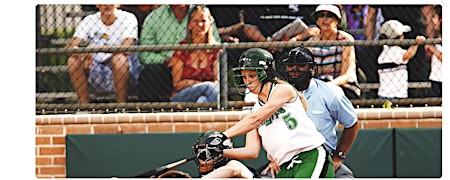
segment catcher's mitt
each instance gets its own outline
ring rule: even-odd
[[[175,170],[168,170],[168,171],[158,176],[158,178],[192,178],[189,174],[181,171]]]

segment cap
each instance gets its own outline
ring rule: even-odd
[[[393,39],[401,35],[405,32],[409,32],[411,31],[411,27],[407,25],[403,25],[403,24],[396,20],[391,20],[384,22],[379,31],[380,34],[385,34],[389,39]]]
[[[339,8],[337,6],[329,4],[324,4],[320,5],[316,8],[315,13],[319,12],[320,11],[328,11],[334,14],[340,19],[341,19],[341,14]]]

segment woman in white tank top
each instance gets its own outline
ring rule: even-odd
[[[330,177],[334,177],[334,171],[330,155],[326,153],[323,146],[325,139],[316,129],[314,122],[308,117],[305,111],[307,105],[303,96],[299,94],[293,86],[276,78],[273,58],[271,54],[266,50],[258,48],[252,48],[244,52],[239,59],[239,66],[232,69],[237,80],[235,86],[248,88],[251,92],[258,95],[258,99],[250,113],[232,127],[215,136],[211,136],[212,140],[208,147],[211,152],[212,156],[221,156],[234,159],[253,159],[258,157],[261,147],[265,149],[269,161],[274,162],[276,166],[280,166],[276,177],[292,178],[303,177],[309,178]],[[245,147],[229,149],[222,149],[217,143],[236,136],[242,135],[247,133]]]

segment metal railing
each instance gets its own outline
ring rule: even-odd
[[[344,46],[370,46],[393,45],[401,45],[403,46],[416,44],[416,40],[406,39],[404,40],[375,40],[371,41],[365,40],[357,40],[353,42],[333,41],[318,41],[312,42],[308,41],[286,42],[251,42],[211,44],[194,44],[172,45],[139,45],[124,47],[119,46],[106,48],[96,47],[64,48],[40,48],[36,49],[36,54],[41,55],[47,55],[81,53],[110,52],[117,52],[134,51],[138,52],[147,51],[174,50],[215,49],[223,49],[224,53],[228,49],[243,49],[259,47],[260,48],[290,48],[300,46],[335,46],[339,45]],[[169,103],[159,102],[155,103],[151,102],[133,103],[100,103],[78,104],[54,103],[36,103],[36,109],[37,113],[60,112],[58,113],[82,111],[107,112],[107,109],[112,109],[108,112],[152,112],[190,110],[199,110],[212,109],[217,109],[221,110],[228,109],[238,109],[247,106],[253,105],[242,101],[228,101],[227,95],[228,95],[227,63],[226,56],[221,56],[220,63],[220,99],[218,103],[183,103],[167,102]],[[415,104],[438,105],[442,104],[442,98],[408,98],[404,99],[393,100],[393,104]],[[57,73],[67,71],[67,66],[40,66],[36,67],[36,72],[52,72]],[[355,106],[373,106],[377,104],[381,104],[385,101],[377,99],[360,99],[352,101]],[[74,98],[75,94],[74,92],[58,94],[57,93],[49,94],[37,94],[37,97]],[[442,39],[438,38],[436,39],[427,39],[423,44],[442,44]],[[376,83],[362,85],[362,89],[373,89],[377,87]],[[430,87],[427,83],[419,83],[410,87],[413,88]]]

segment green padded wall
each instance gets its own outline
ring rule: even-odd
[[[154,168],[164,165],[192,156],[192,146],[200,133],[154,133],[150,134],[109,134],[87,135],[66,135],[66,174],[68,178],[77,177],[90,177],[95,178],[100,177],[104,178],[115,177],[133,177]],[[195,162],[191,161],[174,169],[189,173],[192,177],[198,177],[198,173],[196,167]],[[258,166],[267,162],[265,152],[261,151],[259,158],[256,160],[244,160],[243,162],[250,166]],[[241,136],[232,139],[236,148],[245,144],[245,136]]]
[[[114,177],[133,177],[154,168],[164,165],[192,156],[191,148],[200,133],[152,133],[148,134],[107,134],[85,135],[66,135],[66,173],[67,178],[97,177],[105,178]],[[442,177],[442,129],[374,129],[360,130],[345,162],[353,171],[356,178],[411,177]],[[257,160],[243,160],[244,163],[253,168],[258,168],[267,163],[265,151],[262,150]],[[180,166],[175,169],[189,173],[192,177],[198,177],[198,172],[193,161]],[[234,147],[245,146],[245,136],[233,137]],[[338,131],[339,137],[343,131]]]
[[[394,144],[393,139],[393,133],[392,129],[370,129],[366,130],[359,130],[357,137],[349,152],[347,157],[344,162],[353,172],[355,177],[363,178],[380,177],[378,178],[387,177],[394,177],[393,164],[394,160],[393,151]],[[342,135],[342,131],[338,131],[338,136]]]
[[[438,178],[442,177],[442,129],[396,129],[395,135],[396,141],[396,156],[397,162],[396,167],[397,173],[397,177],[415,177]]]

